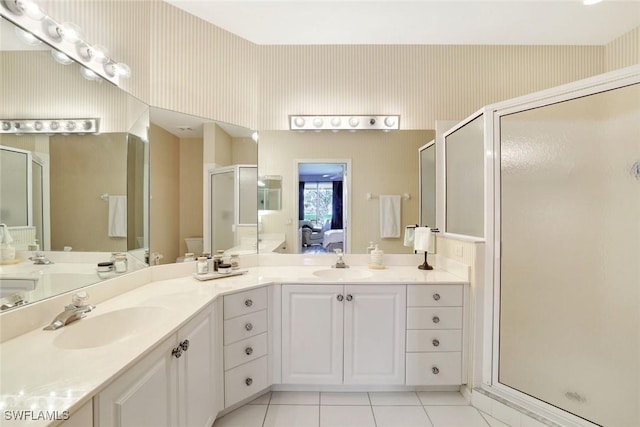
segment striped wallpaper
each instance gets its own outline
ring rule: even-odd
[[[115,58],[129,64],[133,72],[132,78],[123,82],[123,89],[151,105],[252,128],[265,129],[287,129],[287,115],[292,114],[346,114],[389,113],[400,114],[402,129],[432,129],[436,120],[461,119],[484,105],[640,62],[640,29],[636,28],[605,46],[479,46],[415,45],[264,46],[254,44],[159,0],[48,0],[42,4],[56,19],[78,23],[84,30],[87,40],[107,46]]]

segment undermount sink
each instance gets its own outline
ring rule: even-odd
[[[372,273],[366,270],[354,269],[342,269],[332,268],[330,269],[326,269],[314,271],[313,275],[320,278],[331,279],[335,280],[342,279],[349,280],[358,279],[362,279],[367,278],[372,276]]]
[[[162,315],[167,309],[161,307],[145,306],[139,306],[117,310],[94,316],[89,312],[85,318],[76,321],[64,327],[53,341],[55,346],[65,349],[84,349],[104,346],[127,338],[146,326],[153,323],[154,316]]]

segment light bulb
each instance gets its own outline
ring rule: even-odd
[[[37,45],[42,44],[42,42],[30,32],[22,29],[18,27],[15,27],[15,32],[19,39],[23,42],[29,45]]]
[[[396,122],[395,118],[389,116],[384,119],[384,122],[387,127],[391,127],[395,126]]]
[[[55,61],[63,65],[68,65],[74,62],[74,60],[69,57],[65,54],[55,49],[51,51],[51,53]]]
[[[321,128],[323,125],[323,119],[318,117],[317,117],[313,119],[313,126],[317,128]]]
[[[81,67],[80,70],[80,74],[86,79],[92,81],[101,81],[101,77],[99,75],[85,67]]]
[[[43,128],[43,123],[40,121],[35,121],[33,126],[35,131],[41,131]]]
[[[359,125],[360,121],[359,119],[355,117],[351,117],[349,120],[349,125],[352,127],[357,127]]]
[[[259,139],[259,135],[257,131],[256,131],[254,132],[253,132],[251,136],[252,140],[256,143],[258,143]]]
[[[43,19],[46,14],[38,4],[32,0],[17,0],[16,5],[30,18],[34,20],[39,21]]]
[[[54,131],[58,130],[59,128],[59,122],[57,121],[52,121],[49,125],[50,129]]]
[[[62,24],[57,27],[57,31],[63,39],[64,39],[68,42],[72,43],[76,43],[80,41],[82,37],[82,32],[80,28],[76,25],[72,23],[67,22]]]
[[[294,123],[296,127],[303,127],[305,124],[305,119],[301,117],[297,117],[294,119]]]
[[[331,119],[331,125],[334,127],[339,127],[341,124],[341,118],[337,117],[335,117]]]

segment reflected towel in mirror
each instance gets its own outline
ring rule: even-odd
[[[108,224],[108,236],[111,237],[127,238],[127,195],[110,195],[108,198],[109,207]]]
[[[399,238],[401,233],[401,195],[379,195],[380,219],[380,238]]]

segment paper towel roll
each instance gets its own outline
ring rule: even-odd
[[[435,239],[430,227],[416,227],[414,234],[414,250],[426,252],[431,253],[435,253]]]

